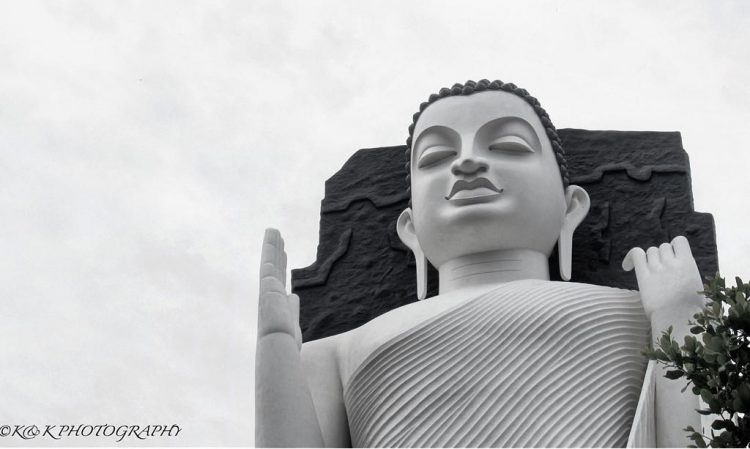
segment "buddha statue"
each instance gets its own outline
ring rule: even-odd
[[[439,273],[439,295],[394,309],[349,332],[301,344],[298,296],[286,292],[284,243],[278,231],[267,229],[262,251],[256,361],[256,445],[261,446],[560,447],[685,446],[684,426],[700,427],[697,398],[663,377],[660,368],[648,363],[639,351],[671,324],[678,339],[689,333],[687,322],[702,305],[700,275],[685,237],[647,249],[633,248],[622,261],[624,270],[635,270],[639,291],[570,282],[572,234],[588,212],[590,201],[584,188],[570,184],[563,149],[552,122],[534,97],[512,84],[484,80],[441,90],[421,106],[409,130],[407,154],[411,201],[395,223],[400,239],[415,254],[418,297],[425,299],[428,261]],[[548,260],[557,246],[561,281],[550,281]]]

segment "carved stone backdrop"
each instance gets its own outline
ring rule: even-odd
[[[635,273],[622,271],[621,261],[630,248],[658,245],[678,235],[685,235],[689,240],[702,277],[713,275],[719,270],[714,224],[711,214],[694,212],[688,159],[678,132],[593,131],[562,128],[559,132],[566,152],[572,183],[582,186],[590,195],[592,204],[589,214],[574,235],[572,281],[637,290]],[[404,164],[404,146],[358,150],[326,184],[321,209],[320,234],[316,261],[308,267],[292,270],[292,288],[301,298],[300,318],[304,341],[314,340],[350,330],[389,310],[416,300],[415,259],[399,239],[395,227],[396,219],[408,203]],[[430,269],[428,296],[437,294],[437,271]],[[553,279],[558,279],[556,257],[553,253],[550,273]]]

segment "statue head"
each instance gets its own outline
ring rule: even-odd
[[[400,238],[414,253],[417,260],[418,295],[423,299],[426,289],[426,258],[437,268],[454,258],[491,251],[528,250],[542,254],[548,258],[557,243],[562,279],[570,280],[572,234],[588,212],[590,202],[587,193],[581,187],[569,184],[568,171],[561,142],[549,117],[536,99],[515,85],[481,80],[443,89],[421,105],[409,130],[407,145],[407,165],[411,197],[410,206],[399,217],[397,227]]]

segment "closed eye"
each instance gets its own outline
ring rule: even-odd
[[[456,155],[457,151],[453,147],[444,145],[437,145],[426,148],[422,153],[418,161],[418,168],[425,168],[439,163]]]
[[[515,153],[525,153],[534,152],[531,146],[523,139],[517,136],[510,135],[501,137],[495,140],[489,145],[489,149],[493,151],[501,151]]]

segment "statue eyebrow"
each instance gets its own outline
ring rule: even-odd
[[[440,125],[433,125],[421,131],[415,140],[412,151],[416,155],[417,150],[422,150],[420,146],[422,142],[425,138],[437,135],[438,136],[447,139],[458,139],[459,137],[456,131],[446,126]]]
[[[518,137],[525,141],[537,151],[541,151],[541,146],[539,137],[533,126],[523,118],[515,116],[511,116],[494,119],[482,125],[477,131],[477,136],[488,132],[494,128],[498,130],[501,135],[510,135]]]

